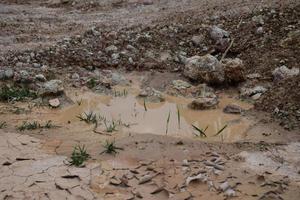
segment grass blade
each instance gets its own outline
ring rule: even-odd
[[[201,137],[207,137],[207,136],[204,131],[203,131],[199,128],[196,126],[192,124],[192,127],[199,132]]]
[[[167,119],[166,128],[166,135],[168,132],[168,130],[170,118],[170,111],[169,111]]]
[[[223,126],[214,136],[217,136],[222,133],[225,129],[225,127],[226,129],[228,125],[227,124]]]
[[[177,112],[178,126],[179,130],[180,129],[181,119],[179,107],[177,104]]]
[[[146,100],[144,98],[144,107],[145,111],[147,111]]]

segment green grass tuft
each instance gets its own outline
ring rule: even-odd
[[[103,150],[100,154],[106,153],[109,154],[114,154],[118,153],[118,150],[124,150],[123,148],[119,147],[118,148],[115,144],[115,141],[110,141],[106,140],[106,143],[102,146],[105,148],[104,151]]]
[[[207,136],[205,133],[205,132],[208,128],[208,126],[203,130],[192,124],[192,126],[199,134],[200,135],[196,134],[196,136],[204,137],[208,137]]]
[[[7,127],[7,123],[5,121],[1,121],[0,124],[0,129],[6,128]]]
[[[84,145],[82,146],[76,145],[73,150],[71,157],[71,159],[70,164],[75,166],[77,167],[82,166],[84,162],[90,158],[90,155],[88,154]]]
[[[37,94],[33,92],[32,92],[27,88],[22,88],[12,87],[4,86],[0,88],[0,101],[21,101],[25,99],[26,98],[36,98],[37,96]]]
[[[92,111],[88,113],[85,112],[79,116],[76,117],[80,119],[80,121],[83,121],[89,124],[94,123],[92,124],[97,124],[97,115]]]

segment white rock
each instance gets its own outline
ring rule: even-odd
[[[292,68],[290,69],[283,65],[283,66],[276,68],[272,73],[274,80],[275,81],[283,80],[284,79],[299,75],[299,68]]]
[[[60,102],[58,98],[54,98],[56,99],[50,99],[49,101],[49,105],[54,108],[56,108],[60,106]]]

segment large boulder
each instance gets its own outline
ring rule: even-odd
[[[63,93],[64,90],[63,83],[61,80],[51,80],[49,81],[44,83],[40,88],[38,93],[42,96],[49,95],[57,95]]]
[[[272,73],[274,81],[278,81],[281,80],[295,76],[299,75],[299,68],[292,68],[290,69],[283,65],[283,66],[276,68]]]
[[[227,58],[229,59],[225,59],[222,61],[222,65],[225,73],[225,78],[226,82],[231,83],[236,83],[241,82],[245,80],[244,69],[244,65],[242,60],[238,58],[233,59]]]
[[[204,56],[195,56],[188,58],[187,59],[184,71],[184,75],[190,79],[194,81],[205,82],[203,83],[214,84],[218,84],[223,82],[224,80],[224,71],[222,66],[218,60],[218,59],[213,56],[209,54],[208,54]]]

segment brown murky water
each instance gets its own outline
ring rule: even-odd
[[[229,114],[223,113],[223,108],[230,103],[234,103],[246,109],[251,108],[251,105],[237,100],[224,95],[220,95],[220,103],[217,109],[200,111],[192,110],[186,106],[192,100],[181,97],[166,96],[166,101],[158,103],[153,103],[147,102],[145,108],[143,99],[136,98],[136,90],[131,90],[128,95],[116,97],[108,96],[103,96],[88,92],[81,95],[75,94],[68,94],[74,102],[80,102],[80,105],[76,103],[62,110],[54,120],[63,123],[70,121],[77,123],[84,123],[79,121],[77,117],[83,113],[87,113],[92,112],[105,119],[108,127],[113,121],[118,124],[116,128],[116,132],[129,133],[146,133],[185,137],[195,137],[198,132],[191,126],[194,125],[201,129],[208,127],[205,133],[207,137],[202,139],[213,141],[226,141],[230,142],[239,140],[243,138],[252,121],[240,115]],[[97,130],[104,132],[106,131],[105,123],[101,122],[98,126]],[[226,125],[227,127],[217,136],[214,135]],[[170,114],[169,123],[167,121]],[[178,116],[178,110],[180,114]]]

